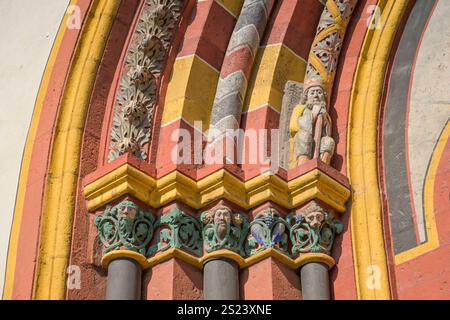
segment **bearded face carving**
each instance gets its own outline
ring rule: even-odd
[[[220,207],[215,211],[213,221],[217,229],[217,233],[220,239],[221,239],[225,238],[228,226],[231,222],[231,210],[225,207]]]
[[[204,244],[206,252],[211,252],[220,249],[228,249],[239,252],[242,250],[242,245],[248,222],[240,213],[233,213],[231,209],[225,206],[220,206],[216,208],[202,213],[200,220],[204,224],[203,231]]]
[[[118,217],[120,218],[131,219],[131,220],[135,219],[137,212],[137,206],[130,202],[126,202],[124,206],[118,208]]]

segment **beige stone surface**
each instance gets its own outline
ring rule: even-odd
[[[450,116],[450,10],[450,1],[439,1],[437,6],[426,30],[423,39],[418,55],[412,84],[410,102],[409,125],[407,134],[409,147],[409,161],[415,209],[416,213],[420,238],[421,242],[426,241],[424,218],[423,199],[424,186],[428,165],[431,159],[435,145],[444,127]]]

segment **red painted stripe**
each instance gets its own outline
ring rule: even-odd
[[[233,31],[236,20],[230,13],[213,0],[196,3],[187,29],[182,43],[179,50],[177,57],[182,57],[195,54],[204,60],[216,69],[220,70],[225,54],[229,40]]]
[[[279,1],[274,9],[270,23],[267,29],[270,31],[263,40],[262,45],[269,45],[282,43],[289,48],[295,53],[307,61],[309,52],[316,33],[316,28],[318,24],[323,8],[319,1],[315,0],[292,0],[290,1]]]
[[[229,76],[229,75],[238,71],[242,71],[247,79],[249,78],[252,69],[253,63],[254,58],[251,51],[249,47],[245,46],[235,51],[228,55],[223,64],[220,76],[223,79]]]

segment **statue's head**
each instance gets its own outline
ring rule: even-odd
[[[304,84],[304,89],[301,103],[306,105],[310,105],[325,104],[326,102],[326,93],[324,89],[324,85],[322,80],[320,79],[308,79]]]

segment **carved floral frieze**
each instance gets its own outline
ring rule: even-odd
[[[155,253],[159,252],[163,252],[171,248],[176,248],[183,249],[198,256],[201,256],[203,251],[202,244],[202,233],[201,224],[194,218],[177,208],[173,208],[169,213],[162,216],[155,222],[155,230],[158,230],[156,238],[156,244],[149,249],[148,255],[150,256]]]
[[[141,209],[134,202],[126,200],[113,207],[108,207],[103,214],[96,217],[94,222],[97,227],[100,240],[103,247],[103,255],[115,250],[129,250],[137,252],[147,257],[152,257],[173,248],[180,249],[198,257],[223,249],[232,251],[240,255],[244,258],[253,256],[271,247],[289,257],[307,253],[322,253],[330,255],[336,235],[340,234],[343,230],[343,224],[335,219],[334,215],[325,209],[315,201],[311,202],[298,213],[293,213],[283,218],[275,208],[267,208],[263,210],[249,223],[245,215],[235,212],[230,208],[224,205],[202,212],[199,218],[195,218],[178,208],[171,209],[168,213],[161,215],[158,219],[154,219],[152,214]]]

